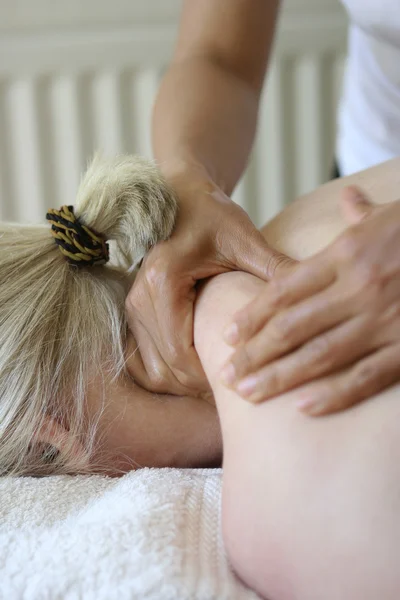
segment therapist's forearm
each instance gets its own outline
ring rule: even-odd
[[[178,170],[188,165],[199,165],[204,168],[208,176],[228,194],[232,192],[246,165],[255,134],[260,91],[236,75],[210,59],[205,57],[192,57],[171,65],[162,83],[154,110],[153,125],[153,140],[155,155],[161,166],[167,170]]]

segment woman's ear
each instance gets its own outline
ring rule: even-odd
[[[43,420],[35,435],[32,443],[44,462],[53,462],[59,455],[67,452],[80,462],[85,456],[85,451],[83,445],[76,439],[72,441],[69,432],[56,419],[46,416]]]

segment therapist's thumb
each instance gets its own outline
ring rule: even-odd
[[[260,232],[256,229],[252,234],[247,236],[240,245],[239,251],[235,253],[236,265],[238,269],[252,274],[265,280],[269,280],[277,274],[281,274],[293,267],[296,261],[281,253],[273,249],[269,246]]]
[[[375,206],[367,197],[361,189],[355,186],[350,186],[343,189],[341,199],[341,204],[344,217],[349,224],[356,224],[370,215],[375,210]]]

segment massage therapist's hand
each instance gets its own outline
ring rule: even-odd
[[[400,201],[374,207],[357,188],[347,188],[343,193],[343,211],[352,226],[325,250],[294,267],[289,274],[277,277],[255,301],[235,316],[235,321],[226,333],[227,341],[238,348],[222,375],[223,380],[251,402],[258,402],[299,386],[299,408],[312,415],[325,414],[346,408],[382,390],[400,379]]]
[[[270,249],[245,212],[231,200],[197,167],[166,178],[178,194],[179,210],[176,227],[170,239],[155,246],[145,258],[126,302],[128,324],[135,337],[139,349],[135,371],[138,383],[150,391],[162,393],[203,393],[210,390],[193,344],[193,311],[197,281],[229,270],[243,270],[266,279],[289,260]]]

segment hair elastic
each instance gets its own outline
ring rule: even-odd
[[[46,215],[46,219],[51,223],[51,232],[60,250],[69,263],[78,267],[91,266],[97,264],[105,264],[109,259],[109,248],[104,237],[90,228],[82,224],[74,214],[73,207],[64,205],[59,210],[53,209],[49,209]]]

